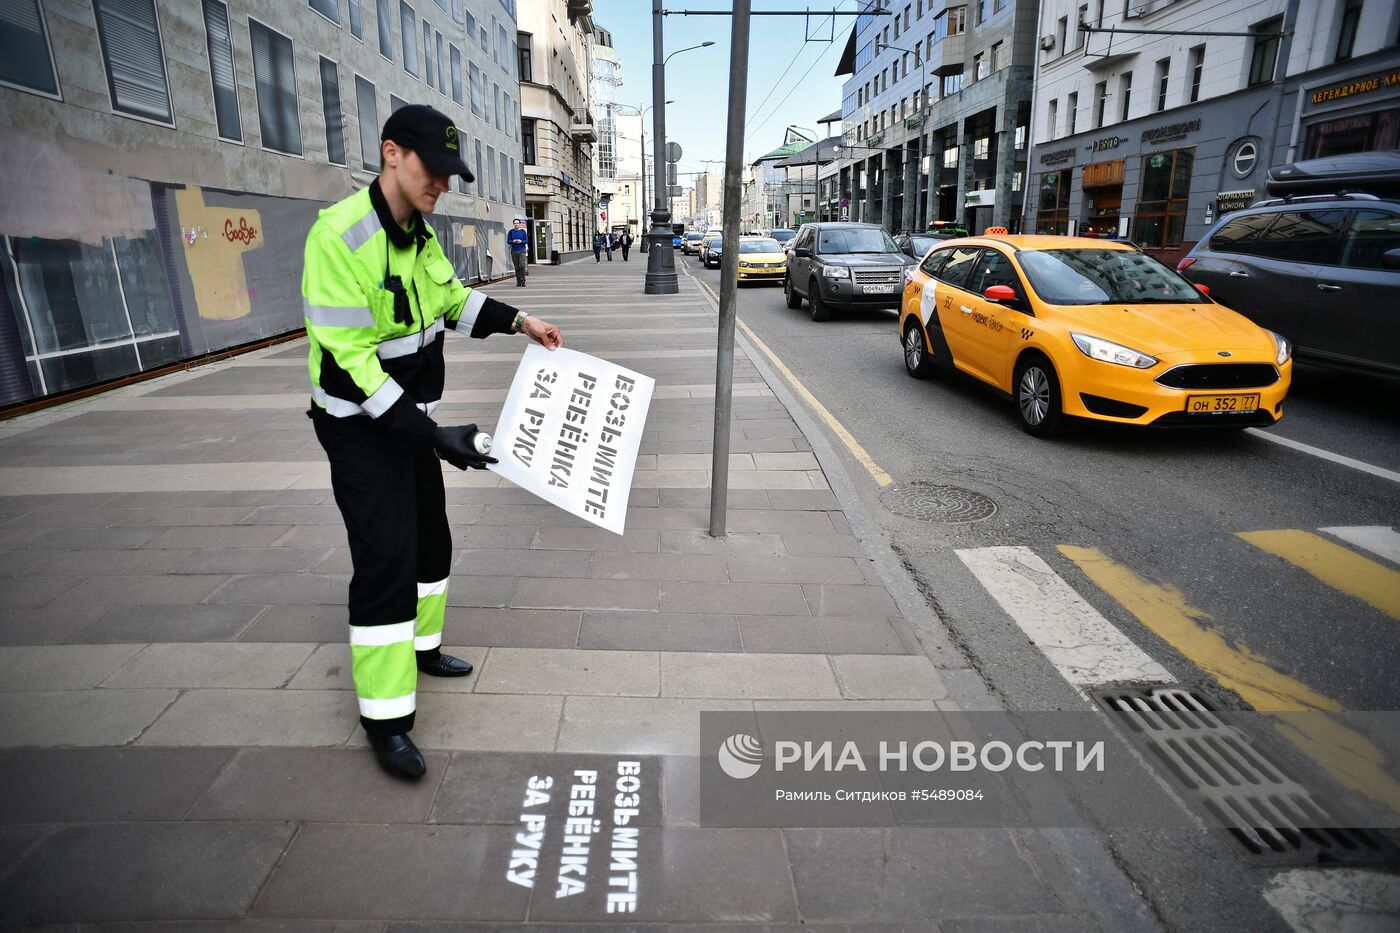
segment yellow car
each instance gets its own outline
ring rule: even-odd
[[[766,237],[744,237],[739,240],[738,261],[738,283],[769,281],[779,283],[783,281],[786,271],[787,257],[777,240]]]
[[[903,297],[899,323],[907,371],[919,379],[940,366],[964,372],[1011,397],[1023,428],[1035,436],[1060,433],[1069,418],[1148,426],[1270,426],[1279,420],[1291,380],[1292,348],[1287,340],[1211,300],[1205,287],[1195,286],[1130,243],[1059,236],[994,235],[959,239],[936,245],[911,272]]]

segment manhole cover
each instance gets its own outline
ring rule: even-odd
[[[973,491],[953,486],[922,483],[912,483],[904,486],[898,486],[884,493],[881,499],[883,506],[892,513],[915,520],[928,522],[961,523],[973,522],[985,519],[995,514],[997,507],[993,500]]]

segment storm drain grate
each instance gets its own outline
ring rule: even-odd
[[[914,482],[904,486],[898,486],[884,493],[881,498],[882,505],[889,511],[903,517],[925,522],[968,523],[982,520],[994,515],[998,508],[992,499],[973,491],[953,486]]]
[[[1252,856],[1285,861],[1367,863],[1400,861],[1400,849],[1374,831],[1338,827],[1339,819],[1243,730],[1222,720],[1207,700],[1185,689],[1161,688],[1096,691],[1095,696],[1109,712],[1136,714],[1112,718],[1126,727],[1187,790],[1193,793]]]

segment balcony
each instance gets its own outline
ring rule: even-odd
[[[597,142],[599,138],[596,132],[591,114],[586,112],[582,115],[575,115],[569,128],[570,137],[576,142]]]
[[[965,67],[965,51],[966,33],[946,37],[935,47],[934,53],[940,63],[932,69],[932,73],[940,78],[955,75],[962,74]]]

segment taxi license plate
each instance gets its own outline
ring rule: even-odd
[[[884,293],[888,294],[894,292],[894,284],[886,284],[884,285],[862,285],[862,292],[866,294]]]
[[[1219,414],[1255,412],[1258,408],[1260,398],[1259,394],[1241,394],[1235,395],[1201,396],[1188,396],[1185,412],[1191,414]]]

